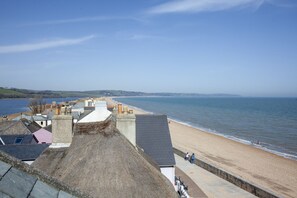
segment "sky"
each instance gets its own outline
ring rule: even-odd
[[[297,0],[125,0],[94,0],[82,1],[70,0],[32,1],[0,0],[0,86],[41,90],[102,90],[106,89],[151,92],[167,92],[211,94],[215,93],[238,94],[244,96],[284,97],[297,97]]]

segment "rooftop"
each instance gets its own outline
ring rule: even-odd
[[[2,151],[20,160],[25,161],[33,161],[40,156],[40,154],[50,145],[46,144],[22,144],[18,145],[10,145],[0,146],[0,151]]]
[[[31,134],[31,132],[25,124],[20,120],[18,121],[4,121],[0,122],[0,135],[10,135],[27,134]]]
[[[171,183],[156,169],[149,164],[137,151],[130,143],[115,127],[115,123],[109,120],[105,122],[97,122],[85,124],[74,124],[74,136],[71,144],[69,148],[49,148],[43,152],[41,156],[33,163],[33,166],[56,178],[70,186],[77,188],[93,197],[178,197]]]
[[[0,151],[0,197],[10,197],[14,198],[23,197],[50,197],[54,198],[87,197],[89,197],[78,190],[74,189],[51,177],[34,168],[29,166],[22,162]]]
[[[34,138],[33,134],[27,134],[29,135],[25,134],[27,135],[21,134],[23,135],[0,135],[1,138],[5,144],[5,145],[16,144],[32,144],[37,143],[35,139]],[[1,141],[0,144],[1,146]]]
[[[159,166],[171,166],[175,165],[175,161],[173,152],[171,139],[168,124],[167,115],[148,115],[136,115],[136,144],[143,149],[145,153],[149,155],[150,157],[156,161]]]

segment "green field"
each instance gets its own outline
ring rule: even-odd
[[[23,97],[26,96],[22,93],[21,92],[9,89],[7,89],[0,87],[0,98],[5,97]]]
[[[0,87],[0,98],[28,98],[41,97],[45,98],[76,97],[93,97],[114,96],[139,96],[146,95],[145,93],[139,92],[133,92],[117,90],[105,90],[85,91],[61,91],[41,90],[43,91],[33,90],[22,89],[12,88],[6,88]]]

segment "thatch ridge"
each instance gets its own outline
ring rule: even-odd
[[[115,127],[115,124],[110,120],[106,120],[108,121],[98,122],[92,122],[85,124],[87,123],[76,123],[74,126],[74,133],[75,135],[90,134],[90,135],[95,134],[102,133],[105,137],[112,136],[120,133],[119,132]]]

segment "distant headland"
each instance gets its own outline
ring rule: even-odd
[[[209,97],[240,97],[239,95],[229,94],[211,94],[189,93],[169,93],[165,92],[155,93],[149,93],[133,91],[113,90],[102,90],[80,91],[65,91],[43,90],[34,90],[26,89],[12,88],[8,88],[0,87],[0,99],[7,98],[32,98],[37,97],[50,98],[54,98],[77,97],[104,97],[113,96],[117,97],[122,96],[186,96]]]

